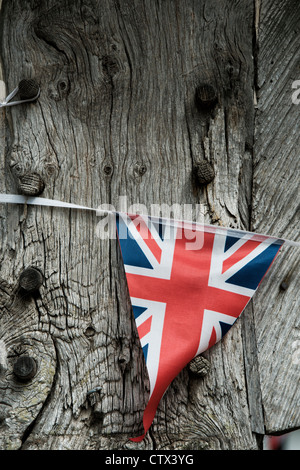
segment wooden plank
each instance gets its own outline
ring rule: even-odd
[[[259,24],[257,75],[257,93],[258,101],[255,131],[252,223],[252,230],[276,235],[294,240],[299,240],[299,149],[300,140],[299,127],[300,123],[299,106],[292,103],[292,83],[300,77],[299,59],[300,41],[299,29],[300,21],[300,3],[292,0],[278,1],[262,0]],[[300,345],[299,326],[299,249],[283,247],[281,253],[254,299],[254,310],[260,375],[266,432],[271,433],[289,430],[300,426],[299,349]]]
[[[139,202],[149,209],[151,204],[193,204],[193,219],[200,218],[195,204],[202,204],[205,220],[217,224],[248,228],[251,197],[253,126],[253,71],[252,48],[253,4],[247,0],[163,1],[133,0],[111,1],[79,0],[62,5],[50,0],[47,5],[32,1],[3,0],[2,54],[6,85],[11,90],[23,78],[34,77],[42,87],[38,103],[7,109],[11,127],[6,162],[6,192],[17,192],[20,178],[26,172],[39,174],[45,184],[44,196],[90,206],[108,202],[118,208],[119,196],[127,196],[128,205]],[[51,343],[50,360],[55,366],[55,374],[47,377],[48,397],[35,406],[25,394],[16,399],[16,410],[31,407],[32,413],[22,420],[6,420],[7,426],[1,446],[28,449],[105,449],[129,447],[128,438],[140,432],[147,387],[146,372],[131,315],[124,274],[116,240],[98,240],[95,234],[96,218],[91,213],[49,210],[31,207],[23,214],[23,208],[7,207],[5,211],[1,272],[3,297],[13,292],[24,267],[34,265],[42,270],[45,280],[39,296],[29,301],[32,331],[44,332]],[[257,449],[258,445],[252,427],[244,365],[242,326],[239,320],[223,341],[205,355],[211,361],[211,372],[203,379],[195,378],[185,369],[174,382],[162,400],[152,429],[144,442],[134,448],[156,448]],[[206,187],[197,187],[192,172],[194,165],[204,160],[210,161],[215,171],[215,180]],[[204,83],[214,86],[218,101],[211,111],[195,105],[196,88]],[[5,343],[18,345],[22,337],[24,317],[8,307],[4,315],[14,318],[16,331],[2,333]],[[43,379],[39,368],[31,390]],[[12,386],[8,367],[5,386],[8,391]],[[251,381],[257,381],[257,374],[253,374]]]

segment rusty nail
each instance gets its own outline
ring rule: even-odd
[[[213,181],[215,174],[214,170],[211,164],[205,160],[203,160],[195,165],[194,167],[194,171],[197,183],[201,185],[206,185]]]
[[[36,173],[33,173],[29,174],[25,174],[19,177],[18,180],[18,186],[21,193],[28,196],[37,196],[41,194],[44,190],[45,186],[45,184],[41,176]]]
[[[196,357],[190,362],[188,367],[190,371],[191,372],[195,375],[203,377],[204,376],[210,371],[211,365],[210,367],[210,362],[205,358],[200,355]]]
[[[33,79],[22,79],[18,85],[19,93],[21,100],[30,99],[31,99],[37,96],[39,92],[39,86],[37,82]]]

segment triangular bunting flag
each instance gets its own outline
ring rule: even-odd
[[[170,384],[178,374],[192,359],[218,342],[231,327],[249,302],[285,240],[234,230],[196,224],[188,224],[141,216],[117,215],[117,227],[119,239],[133,311],[150,381],[150,397],[143,416],[144,434],[131,440],[138,442],[143,439],[153,421],[159,402]]]
[[[104,209],[98,209],[50,199],[9,194],[0,194],[0,203],[21,204],[95,211],[98,215],[109,214],[116,218],[117,229],[131,300],[133,313],[145,359],[150,382],[150,397],[143,416],[144,434],[131,440],[138,442],[144,438],[153,421],[160,400],[170,384],[178,374],[192,359],[218,342],[229,330],[249,302],[275,258],[283,244],[300,247],[299,242],[243,231],[192,222],[135,215]]]

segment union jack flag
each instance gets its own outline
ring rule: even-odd
[[[153,420],[160,400],[171,382],[192,359],[218,342],[231,327],[244,309],[256,290],[276,256],[284,240],[235,230],[209,226],[187,226],[183,223],[148,217],[117,214],[117,228],[133,312],[146,363],[150,384],[150,397],[143,416],[144,434],[131,440],[138,442],[143,439]],[[191,249],[191,240],[200,232],[197,243]]]

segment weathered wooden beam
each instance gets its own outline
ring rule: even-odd
[[[1,15],[1,56],[6,87],[9,92],[23,79],[35,79],[42,92],[36,102],[1,110],[0,147],[1,190],[8,193],[20,192],[37,182],[42,196],[94,207],[107,202],[119,210],[120,196],[126,196],[128,205],[139,203],[149,210],[151,205],[193,205],[192,219],[223,225],[270,232],[282,226],[264,224],[262,214],[264,197],[275,211],[270,191],[262,192],[271,179],[261,150],[267,143],[268,124],[261,124],[258,115],[254,137],[254,88],[256,83],[259,111],[272,112],[266,107],[273,96],[263,93],[264,70],[255,77],[254,34],[260,23],[255,3],[247,0],[179,1],[149,0],[79,0],[63,3],[28,0],[3,0]],[[219,345],[204,354],[211,368],[204,377],[195,376],[188,367],[176,378],[161,402],[152,429],[142,444],[129,443],[128,438],[141,433],[143,412],[147,399],[148,383],[141,349],[132,317],[124,273],[117,241],[98,238],[96,229],[99,219],[91,212],[8,206],[0,208],[2,233],[0,283],[0,341],[6,356],[2,370],[0,392],[9,403],[2,411],[0,448],[47,449],[114,449],[118,448],[175,449],[258,449],[257,435],[264,432],[262,404],[267,410],[263,344],[265,329],[261,315],[273,297],[266,295],[269,277],[260,295]],[[30,265],[43,274],[43,281],[34,295],[22,295],[19,284],[20,274]],[[25,384],[14,380],[12,372],[17,358],[30,356],[37,364],[36,374]],[[262,8],[263,17],[268,19],[266,2]],[[259,55],[256,66],[264,62],[264,55]],[[265,135],[263,142],[259,133],[261,125]],[[276,158],[273,168],[282,165]],[[261,23],[259,41],[265,25]],[[294,235],[286,228],[286,236]],[[274,148],[281,148],[277,140]]]
[[[300,20],[300,3],[294,0],[278,1],[263,0],[261,4],[258,35],[257,74],[257,101],[254,150],[253,198],[251,228],[255,231],[278,235],[284,238],[299,240],[299,155],[300,142],[299,127],[300,123],[299,108],[292,100],[293,84],[300,76],[299,62],[300,38],[299,30]],[[260,376],[266,433],[275,433],[287,431],[300,426],[299,350],[300,346],[299,323],[299,256],[298,249],[284,247],[272,269],[254,298],[254,313]]]

